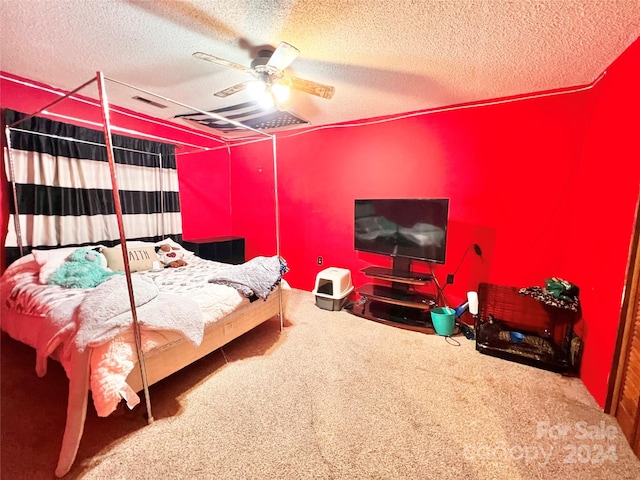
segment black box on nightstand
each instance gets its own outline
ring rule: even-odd
[[[245,240],[243,237],[229,236],[218,237],[205,239],[185,240],[182,242],[185,249],[192,251],[198,256],[204,259],[233,264],[240,264],[245,262]]]

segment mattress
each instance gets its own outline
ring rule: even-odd
[[[46,363],[49,356],[59,361],[71,379],[71,355],[75,346],[73,340],[75,329],[72,319],[82,302],[87,299],[92,289],[72,289],[42,284],[39,280],[41,266],[30,253],[13,263],[4,273],[0,281],[0,293],[2,298],[0,327],[12,337],[36,349],[36,372],[40,375],[46,374]],[[196,303],[203,315],[205,332],[240,316],[251,315],[253,310],[258,315],[265,315],[265,304],[281,303],[282,299],[278,290],[290,290],[284,279],[267,299],[251,301],[232,287],[208,282],[216,270],[229,266],[194,256],[189,257],[188,265],[180,268],[165,268],[159,271],[134,272],[131,276],[138,276],[152,282],[157,288],[160,294],[178,295]],[[125,381],[136,365],[137,357],[133,328],[124,329],[109,341],[96,345],[91,345],[90,362],[90,386],[95,407],[99,416],[106,416],[113,412],[123,398],[131,409],[140,401],[135,389]],[[162,351],[177,343],[185,342],[185,338],[175,331],[141,328],[141,348],[150,355],[155,351]],[[51,350],[52,338],[62,338]]]

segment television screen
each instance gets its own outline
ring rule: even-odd
[[[445,263],[449,204],[449,199],[355,199],[354,248],[359,251],[382,254],[394,257],[403,257],[437,263]]]

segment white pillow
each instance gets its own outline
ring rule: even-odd
[[[160,246],[165,244],[171,246],[173,250],[174,249],[176,248],[182,250],[184,254],[184,257],[194,255],[194,252],[185,249],[183,246],[172,239],[168,237],[168,238],[165,239],[156,243],[155,245]]]
[[[66,261],[69,255],[80,247],[64,247],[55,249],[41,250],[34,249],[31,253],[32,253],[36,262],[40,265],[39,278],[39,282],[42,284],[48,284],[49,276],[56,270]],[[100,248],[102,245],[92,245],[87,248]]]

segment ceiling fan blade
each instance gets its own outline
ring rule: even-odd
[[[335,92],[335,87],[308,80],[293,76],[287,76],[278,81],[291,88],[327,99],[332,98]]]
[[[267,65],[276,69],[282,71],[287,68],[300,53],[298,49],[290,44],[285,42],[281,42],[268,60]]]
[[[192,54],[195,57],[207,61],[221,65],[232,68],[237,70],[251,72],[251,68],[226,60],[222,59],[206,53],[200,52],[196,52]]]
[[[241,83],[240,83],[230,87],[224,89],[213,94],[215,95],[215,96],[223,98],[241,91],[247,88],[247,87],[250,82],[251,81],[246,81]]]

